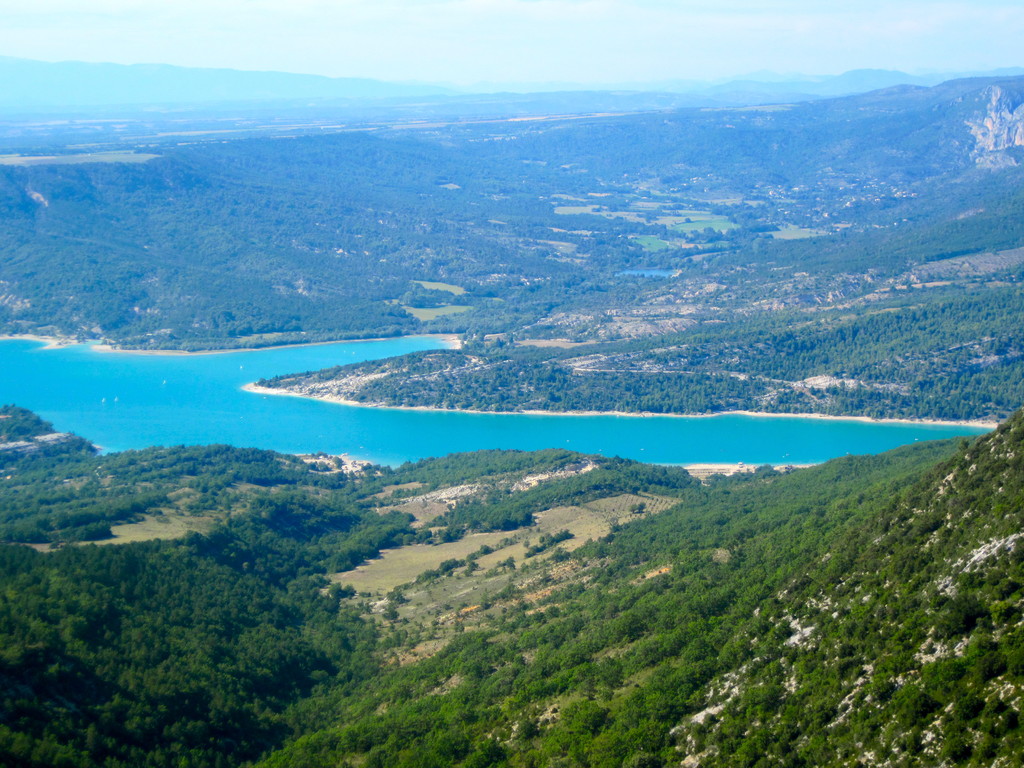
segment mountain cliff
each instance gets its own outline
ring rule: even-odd
[[[984,109],[967,121],[967,125],[976,142],[975,153],[979,164],[988,166],[1015,165],[1016,162],[1005,150],[1024,146],[1024,94],[1018,89],[1005,88],[999,85],[993,85],[986,89],[980,98]]]

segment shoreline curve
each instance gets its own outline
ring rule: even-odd
[[[44,336],[32,334],[16,334],[0,335],[0,341],[28,340],[44,343],[43,349],[55,349],[82,344],[91,345],[92,349],[101,353],[126,354],[152,356],[200,356],[319,346],[335,344],[390,341],[413,338],[435,338],[449,345],[455,349],[461,348],[462,342],[458,334],[432,333],[399,336],[333,340],[271,345],[259,347],[246,347],[200,350],[144,349],[121,348],[96,340],[82,340],[63,337]]]
[[[547,411],[541,410],[491,411],[441,408],[430,406],[399,406],[360,402],[345,398],[329,396],[313,396],[287,390],[263,387],[254,382],[243,385],[240,389],[256,394],[297,397],[355,407],[388,410],[396,410],[493,415],[529,415],[571,417],[576,416],[607,416],[641,418],[663,417],[696,419],[735,415],[770,418],[793,418],[844,421],[879,424],[903,424],[933,426],[955,426],[991,430],[999,426],[999,422],[992,420],[966,420],[962,421],[930,419],[880,418],[861,416],[839,416],[809,413],[772,413],[741,410],[725,411],[714,413],[690,414],[611,411]]]

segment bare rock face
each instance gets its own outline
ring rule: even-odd
[[[981,165],[998,167],[1017,164],[1012,158],[1003,154],[997,154],[1014,147],[1024,147],[1024,102],[1019,95],[1007,93],[1001,86],[990,86],[984,93],[987,103],[983,112],[967,122],[967,126],[976,141],[975,159]]]

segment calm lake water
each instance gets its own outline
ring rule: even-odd
[[[558,447],[661,463],[733,462],[762,463],[812,463],[850,453],[876,453],[914,441],[984,433],[978,428],[728,415],[703,418],[604,416],[553,416],[412,411],[354,407],[290,397],[263,395],[242,391],[241,386],[256,379],[440,347],[444,344],[435,338],[410,338],[187,356],[166,356],[101,352],[85,344],[49,350],[39,343],[21,340],[0,341],[0,401],[33,409],[63,431],[74,431],[110,451],[158,445],[224,443],[298,453],[348,453],[392,466],[407,460],[486,448],[536,449]]]

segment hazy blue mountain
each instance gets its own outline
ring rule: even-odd
[[[816,98],[851,95],[899,85],[933,86],[950,80],[971,77],[1004,77],[1024,74],[1024,68],[1015,67],[983,72],[954,72],[914,75],[901,71],[877,69],[858,69],[835,75],[815,75],[761,71],[742,76],[712,80],[674,79],[659,81],[637,81],[582,84],[562,81],[539,83],[478,83],[464,90],[479,92],[497,92],[530,93],[580,91],[651,92],[666,94],[684,94],[692,102],[735,104],[758,102],[804,101]]]
[[[316,75],[181,67],[161,64],[124,65],[103,63],[63,62],[53,63],[0,56],[0,107],[21,109],[59,106],[72,107],[111,105],[170,104],[307,98],[312,99],[370,99],[438,95],[446,92],[446,88],[425,84],[401,84],[361,78],[332,78]]]
[[[130,65],[68,61],[55,63],[0,56],[0,109],[26,111],[113,106],[201,106],[245,102],[252,106],[261,101],[294,108],[310,100],[339,107],[354,101],[426,99],[436,106],[471,106],[472,113],[493,111],[479,99],[510,106],[513,112],[556,111],[626,111],[707,106],[731,106],[760,103],[802,102],[818,98],[855,94],[896,85],[931,86],[950,79],[970,75],[1002,76],[1024,74],[1024,69],[1017,68],[988,73],[950,73],[916,76],[896,71],[870,69],[856,70],[833,76],[762,72],[726,80],[670,80],[654,82],[583,83],[563,82],[482,83],[461,87],[424,83],[397,83],[361,78],[336,78],[305,74],[182,67],[163,64]]]

